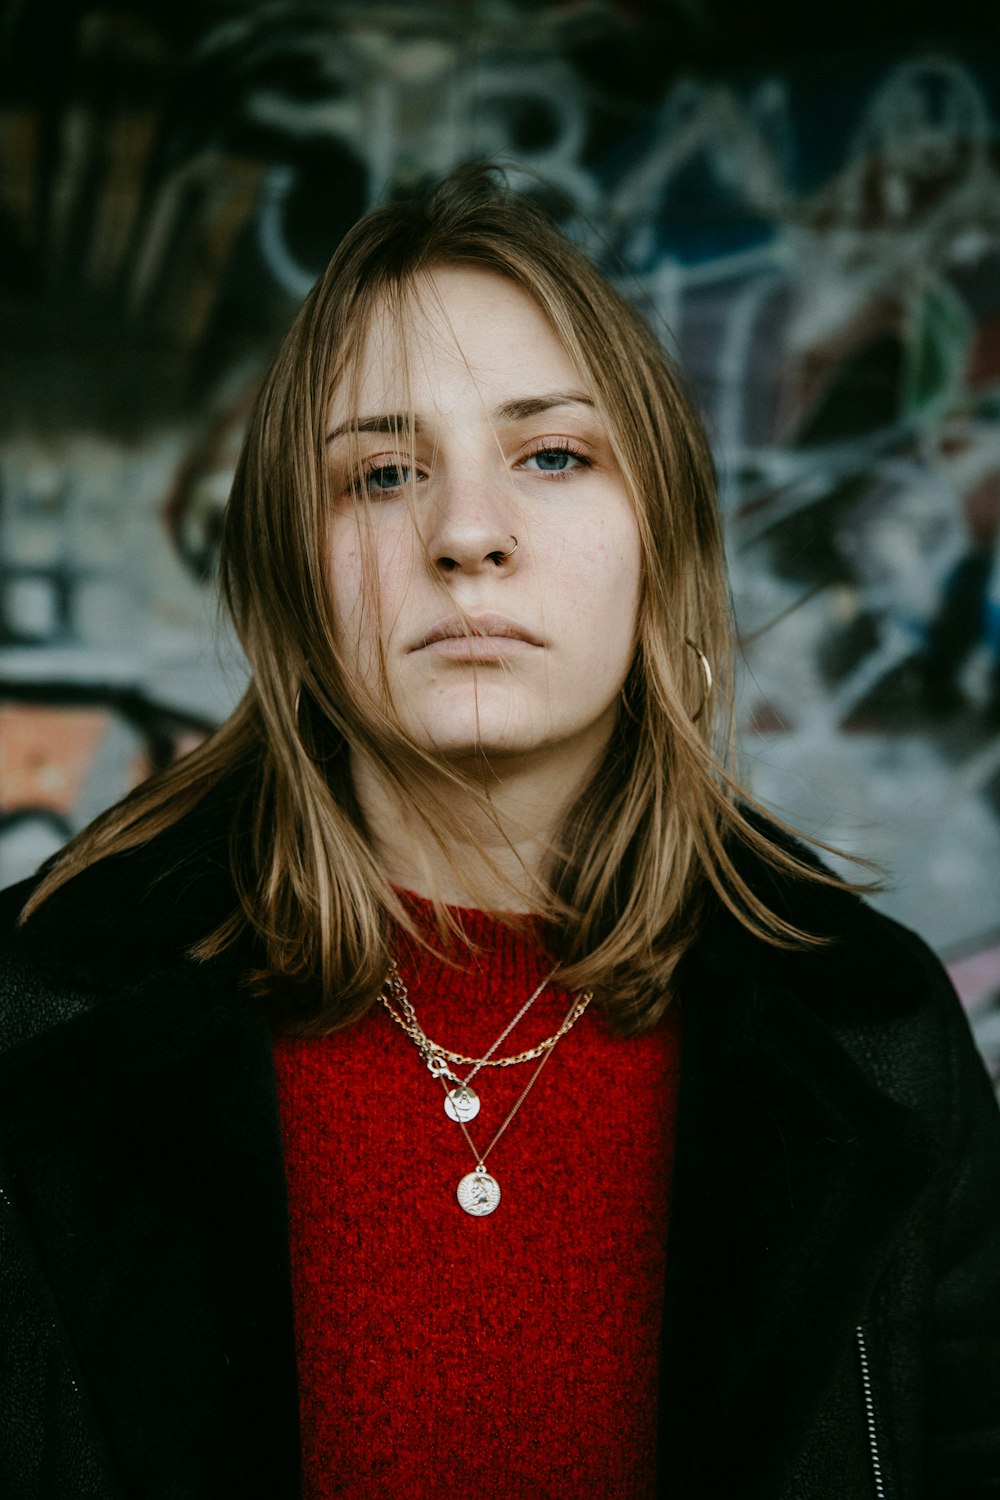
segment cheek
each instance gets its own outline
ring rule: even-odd
[[[413,548],[411,537],[387,531],[362,536],[351,522],[342,536],[334,535],[330,566],[338,646],[358,661],[368,662],[380,639],[387,645],[398,623],[412,582]]]
[[[585,624],[592,643],[605,659],[618,658],[625,652],[630,656],[637,629],[642,567],[641,552],[637,529],[631,524],[608,527],[588,552],[577,590],[581,611],[581,626]]]
[[[335,536],[329,568],[338,646],[344,648],[358,641],[361,623],[361,602],[363,594],[363,562],[356,538],[340,541]]]

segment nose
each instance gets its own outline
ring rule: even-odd
[[[515,557],[519,546],[516,531],[522,525],[517,515],[513,487],[507,487],[481,474],[477,480],[445,484],[439,492],[430,532],[424,538],[428,558],[435,571],[444,574],[459,572],[474,574],[491,571],[509,571],[516,566]]]

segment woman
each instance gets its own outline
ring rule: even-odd
[[[957,1002],[932,955],[757,813],[725,769],[717,729],[732,651],[710,463],[702,434],[652,334],[557,229],[482,172],[462,173],[419,201],[376,210],[349,234],[302,310],[262,390],[236,474],[222,557],[222,586],[254,674],[243,702],[212,740],[94,824],[33,884],[7,893],[0,1082],[4,1495],[78,1497],[506,1496],[977,1497],[1000,1494],[1000,1122]]]

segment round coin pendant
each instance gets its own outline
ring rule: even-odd
[[[478,1169],[461,1179],[457,1189],[457,1199],[463,1210],[473,1216],[484,1216],[493,1213],[499,1204],[501,1195],[499,1185],[495,1179],[483,1169]]]
[[[459,1123],[466,1123],[474,1119],[480,1111],[480,1100],[475,1090],[466,1085],[460,1085],[448,1091],[444,1101],[444,1109],[450,1119]]]

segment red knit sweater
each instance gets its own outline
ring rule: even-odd
[[[280,1039],[276,1055],[288,1188],[306,1500],[334,1497],[454,1497],[648,1497],[654,1493],[656,1383],[678,1059],[678,1027],[674,1017],[640,1039],[615,1039],[594,1005],[561,1041],[487,1164],[503,1194],[493,1215],[467,1216],[455,1198],[457,1183],[476,1163],[460,1129],[443,1113],[444,1090],[380,1004],[352,1029],[321,1040]],[[484,913],[462,912],[468,933],[483,949],[472,971],[459,972],[400,942],[400,968],[423,1029],[446,1048],[480,1057],[551,967],[533,936],[509,932]],[[531,1076],[529,1064],[482,1070],[474,1082],[483,1106],[468,1128],[478,1151],[484,1150]],[[496,1055],[527,1049],[557,1029],[573,998],[555,985],[544,992]]]

